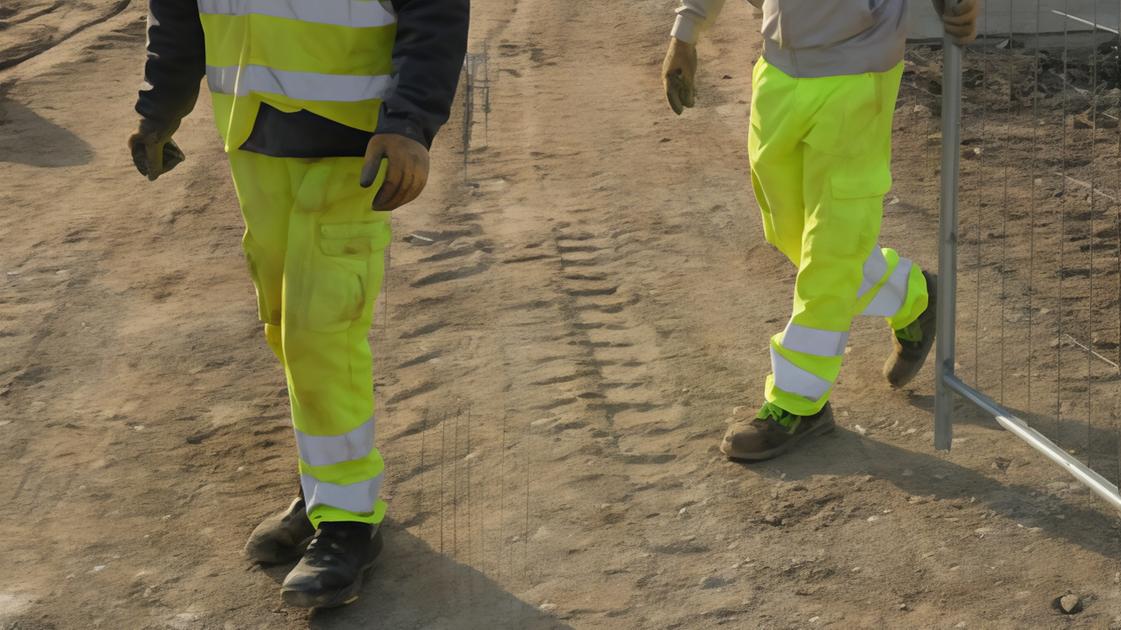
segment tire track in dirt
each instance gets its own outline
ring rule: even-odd
[[[676,457],[664,450],[666,445],[650,438],[674,429],[666,420],[672,404],[657,384],[665,380],[658,336],[653,326],[645,323],[639,306],[641,299],[631,277],[622,270],[633,266],[629,253],[641,250],[629,230],[609,230],[586,221],[578,225],[562,221],[554,230],[554,240],[559,262],[559,291],[568,297],[567,311],[575,340],[571,342],[585,351],[590,390],[577,395],[586,402],[586,411],[603,415],[617,450],[615,457],[626,463],[662,463]],[[607,236],[594,236],[597,231]]]
[[[766,338],[788,313],[790,267],[762,244],[742,165],[743,100],[750,64],[743,42],[744,8],[728,6],[703,50],[701,107],[670,123],[655,78],[669,23],[666,3],[567,4],[527,0],[476,5],[472,52],[491,51],[491,137],[458,154],[460,111],[438,140],[430,189],[416,203],[396,214],[388,288],[373,335],[379,392],[379,444],[387,461],[388,544],[361,600],[348,609],[312,615],[279,607],[275,588],[285,569],[250,570],[236,552],[259,518],[285,504],[295,484],[283,378],[262,342],[238,246],[239,220],[210,120],[200,112],[177,135],[192,159],[156,186],[142,188],[119,145],[129,129],[142,34],[137,7],[11,70],[21,78],[7,98],[90,143],[88,159],[63,171],[27,149],[0,167],[13,174],[2,191],[3,270],[26,270],[0,286],[0,357],[36,363],[0,373],[0,402],[7,420],[2,464],[16,496],[4,524],[14,541],[0,598],[15,590],[20,627],[55,627],[422,628],[806,627],[816,615],[825,627],[926,627],[953,611],[974,625],[999,614],[1021,626],[1050,613],[1041,596],[1074,581],[1099,589],[1081,625],[1098,623],[1118,599],[1111,586],[1117,547],[1109,522],[1086,499],[1024,498],[1043,474],[1016,450],[1007,488],[984,475],[993,441],[978,426],[952,458],[928,455],[927,416],[882,393],[878,363],[853,356],[838,406],[842,422],[862,422],[870,436],[843,431],[786,460],[747,469],[726,462],[715,449],[726,410],[758,396],[756,377],[766,373]],[[54,255],[91,278],[72,285],[58,277]],[[3,132],[43,123],[21,114]],[[887,223],[902,246],[914,237]],[[889,436],[894,418],[912,434]],[[886,421],[858,417],[869,406]]]
[[[16,66],[64,44],[76,35],[89,28],[103,23],[119,15],[129,7],[131,0],[116,0],[112,4],[101,8],[92,15],[85,15],[93,9],[93,3],[86,2],[74,3],[79,16],[59,15],[66,3],[59,1],[45,7],[7,16],[0,23],[0,32],[5,33],[6,42],[0,52],[0,71]],[[41,24],[49,20],[51,24]],[[61,20],[61,24],[54,24]]]
[[[503,106],[513,89],[534,89],[524,85],[505,85],[553,63],[539,46],[510,39],[489,47],[501,51],[491,74],[502,78],[494,85],[495,118],[504,123],[487,148],[473,151],[466,188],[445,183],[443,198],[457,200],[431,224],[403,237],[410,249],[437,250],[423,255],[395,252],[394,282],[410,284],[409,297],[394,307],[392,320],[409,322],[387,353],[410,371],[386,376],[387,396],[416,382],[442,384],[397,403],[391,414],[406,430],[394,432],[382,446],[391,463],[395,519],[450,557],[471,564],[515,593],[550,593],[563,599],[591,601],[588,583],[574,577],[595,568],[590,549],[636,537],[633,520],[645,509],[663,510],[662,493],[676,486],[657,467],[675,459],[672,417],[681,416],[662,393],[669,378],[657,331],[638,306],[645,288],[629,280],[627,270],[671,231],[643,237],[580,208],[544,210],[526,203],[527,199],[563,199],[553,190],[542,190],[551,173],[562,172],[573,155],[566,151],[523,151],[534,142],[519,135],[541,127],[536,120],[513,124]],[[609,567],[606,580],[625,602],[634,588],[632,570],[652,576],[657,568],[631,551],[619,560],[627,569]],[[488,366],[486,380],[461,367],[469,352]],[[573,617],[594,619],[611,612],[601,600]],[[482,249],[492,253],[486,272],[464,273],[478,267]],[[527,158],[538,177],[513,176]],[[454,324],[431,314],[445,308],[456,312]],[[433,236],[462,230],[465,222],[472,226],[450,242]],[[558,567],[549,558],[569,557],[572,566]],[[477,311],[480,295],[490,308],[485,314]],[[476,313],[486,321],[486,330],[474,326]],[[489,421],[490,426],[468,423],[468,417]],[[439,278],[433,286],[416,282],[421,278]],[[559,475],[569,478],[558,486],[551,482]],[[459,302],[456,298],[474,293],[474,300]],[[413,452],[400,463],[401,451]]]

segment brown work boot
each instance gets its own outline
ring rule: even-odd
[[[820,412],[811,416],[799,416],[786,411],[771,403],[766,403],[755,419],[737,421],[729,427],[723,439],[720,449],[728,457],[735,460],[758,461],[774,458],[790,450],[799,443],[818,435],[832,431],[835,427],[831,406],[827,403]]]
[[[315,534],[315,530],[307,516],[304,499],[298,496],[286,510],[270,516],[257,526],[251,534],[244,548],[245,554],[253,561],[263,564],[280,564],[295,560],[300,557],[307,542]]]
[[[915,377],[923,365],[934,343],[936,332],[937,293],[936,275],[923,272],[927,284],[928,294],[928,306],[913,323],[902,329],[894,331],[893,340],[894,349],[884,365],[883,374],[892,387],[899,388],[904,386]]]

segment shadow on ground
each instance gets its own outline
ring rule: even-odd
[[[1006,405],[1008,412],[1021,420],[1116,485],[1121,485],[1121,424],[1114,416],[1115,411],[1112,402],[1101,405],[1106,411],[1096,418],[1088,420],[1084,415],[1069,415],[1059,418],[1052,414],[1028,411],[1015,405]],[[956,398],[953,419],[956,425],[966,424],[1004,432],[1003,427],[987,414],[961,398]],[[909,403],[933,416],[934,410],[934,396],[911,394]],[[1017,439],[1009,433],[1008,439]]]
[[[870,475],[891,483],[909,495],[931,497],[940,500],[975,500],[997,514],[1028,527],[1039,527],[1051,538],[1067,541],[1104,556],[1121,557],[1121,530],[1117,530],[1118,520],[1107,504],[1101,502],[1100,509],[1077,505],[1060,497],[1040,492],[1042,488],[1029,485],[1002,483],[995,475],[1004,474],[994,468],[992,477],[929,454],[904,449],[847,431],[841,429],[770,465],[786,474],[785,480],[805,480],[811,476],[824,474],[847,476]],[[1054,466],[1041,457],[1031,465]],[[757,465],[744,464],[745,468],[763,472]],[[1002,453],[993,452],[994,461]]]
[[[516,628],[528,630],[570,630],[570,626],[550,616],[531,603],[524,602],[482,573],[445,555],[394,523],[386,523],[385,547],[365,585],[359,600],[346,607],[313,611],[309,616],[308,627],[313,630],[354,630],[375,628],[442,630],[490,630],[496,628]],[[279,584],[292,566],[268,568],[267,573]]]
[[[49,121],[24,105],[6,97],[4,88],[0,85],[0,163],[14,163],[32,166],[56,168],[77,166],[87,164],[92,160],[94,154],[90,146],[74,133]]]

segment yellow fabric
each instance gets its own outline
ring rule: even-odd
[[[259,316],[265,324],[265,338],[285,369],[295,429],[309,436],[340,436],[369,421],[374,412],[372,356],[368,338],[376,299],[384,277],[384,251],[390,240],[389,214],[371,211],[372,200],[384,176],[384,168],[374,186],[364,190],[358,184],[362,158],[300,159],[271,157],[235,150],[230,155],[231,170],[246,226],[243,245],[258,297]],[[300,472],[324,483],[343,485],[374,479],[384,471],[381,456],[372,446],[367,457],[315,467],[300,461]],[[312,509],[309,516],[314,524],[327,520],[379,522],[386,508],[379,499],[363,511],[346,511],[326,504]]]
[[[392,74],[391,52],[395,37],[395,26],[357,28],[305,22],[263,15],[224,15],[202,14],[200,18],[206,37],[206,60],[208,65],[229,66],[248,64],[264,65],[281,70],[335,74],[366,75]]]
[[[351,484],[375,477],[384,470],[384,462],[379,452],[375,448],[362,458],[330,465],[316,466],[311,465],[301,459],[299,463],[299,470],[301,474],[308,474],[320,480],[343,485]]]
[[[889,72],[819,78],[795,79],[760,59],[754,70],[749,147],[753,188],[761,209],[765,238],[798,267],[791,323],[818,331],[848,332],[852,319],[874,299],[901,261],[895,251],[883,248],[886,270],[871,289],[858,298],[864,278],[864,264],[878,244],[883,197],[891,187],[891,141],[892,119],[903,65]],[[818,356],[785,348],[781,332],[771,340],[772,353],[831,386],[840,371],[842,356]],[[887,319],[892,328],[899,329],[914,321],[927,307],[926,283],[917,265],[911,267],[902,307]],[[780,388],[773,373],[767,380],[765,398],[796,415],[811,415],[822,409],[832,389],[813,399]]]
[[[349,512],[331,507],[325,506],[316,509],[309,517],[315,527],[318,527],[319,523],[324,522],[361,522],[373,524],[377,524],[381,523],[387,510],[387,504],[383,501],[378,501],[373,512],[368,515],[357,516]]]
[[[393,74],[392,51],[396,36],[396,25],[363,28],[305,22],[263,15],[222,15],[200,14],[204,33],[207,66],[222,67],[257,65],[284,71],[317,73],[331,75],[376,76]],[[260,104],[264,102],[284,112],[304,110],[353,128],[371,132],[376,128],[381,101],[377,99],[343,102],[335,100],[302,100],[279,94],[253,92],[242,97],[212,92],[215,118],[227,152],[238,149],[250,135]]]

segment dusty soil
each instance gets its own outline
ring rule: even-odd
[[[880,322],[860,321],[835,399],[842,430],[787,458],[754,467],[728,463],[716,447],[735,406],[756,407],[767,366],[766,341],[787,319],[793,269],[763,242],[744,160],[750,65],[759,47],[747,6],[733,2],[702,50],[700,107],[677,120],[659,97],[658,69],[670,20],[669,0],[598,3],[495,0],[474,6],[472,84],[437,144],[431,186],[418,202],[396,214],[391,277],[374,332],[391,505],[386,552],[358,604],[314,615],[281,607],[276,588],[285,571],[252,568],[239,556],[241,542],[258,520],[286,502],[296,482],[283,379],[261,337],[239,247],[241,224],[206,102],[176,136],[189,161],[153,185],[136,175],[122,146],[131,127],[143,45],[143,4],[19,2],[3,5],[0,49],[13,60],[28,46],[22,28],[51,32],[50,47],[0,73],[0,470],[6,489],[0,620],[6,628],[751,628],[1121,628],[1121,537],[1116,513],[994,424],[962,409],[952,453],[932,450],[930,371],[905,392],[889,392],[878,373],[888,337]],[[1048,259],[1066,236],[1110,228],[1102,196],[1085,215],[1022,211],[1063,179],[1038,165],[1055,157],[1065,116],[1053,114],[1046,145],[1031,145],[1032,127],[989,113],[987,129],[1009,128],[1024,139],[1013,148],[979,132],[985,160],[965,159],[963,226],[962,374],[992,390],[997,377],[1045,383],[1066,359],[1096,370],[1078,346],[1064,345],[1042,310],[1062,269],[1082,263]],[[897,121],[897,188],[888,199],[883,239],[929,267],[936,261],[937,121],[913,66]],[[995,296],[1038,295],[1032,351],[1014,335],[1024,324]],[[1101,288],[1066,311],[1116,311]],[[1071,590],[1084,598],[1081,614],[1061,616],[1051,602]],[[1001,236],[974,261],[967,254],[993,229]],[[1095,387],[1117,387],[1104,373],[1080,395],[1093,405]],[[1096,269],[1117,267],[1105,235]],[[1068,277],[1072,288],[1097,275],[1088,271]],[[1064,215],[1072,223],[1056,238],[1054,220]],[[1064,402],[1037,384],[1038,400]]]

